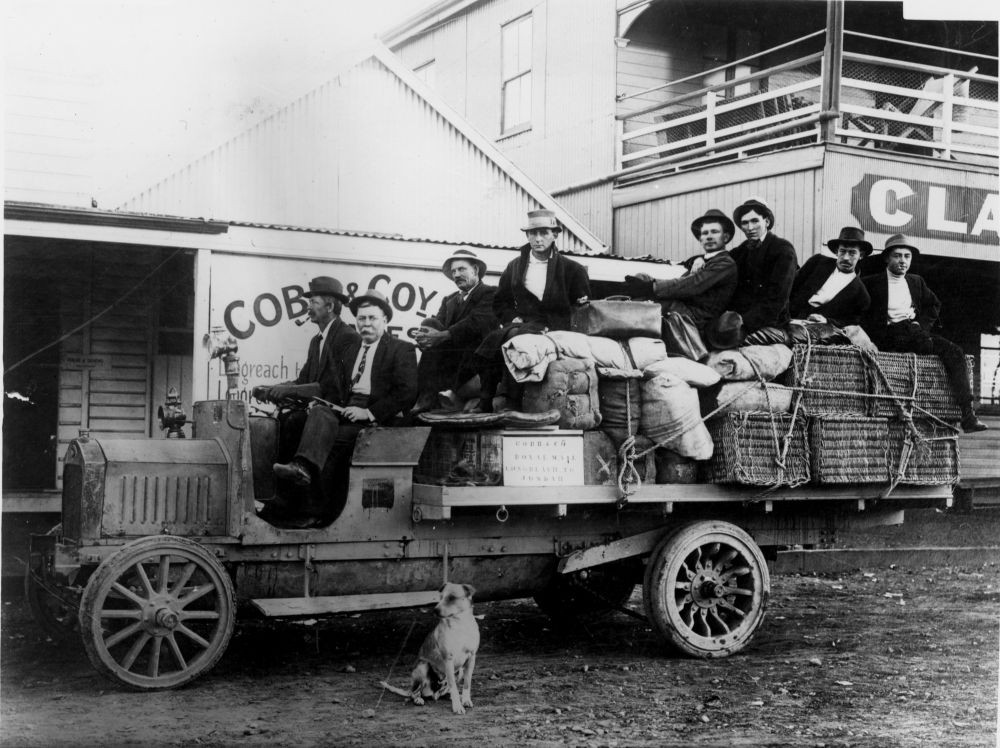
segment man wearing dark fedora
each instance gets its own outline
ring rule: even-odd
[[[493,308],[493,301],[497,288],[482,282],[488,266],[472,250],[463,247],[455,250],[443,263],[441,272],[455,283],[457,290],[444,298],[437,313],[423,321],[414,336],[421,353],[418,369],[420,394],[414,410],[419,412],[437,406],[440,391],[460,392],[477,374],[474,352],[487,335],[499,327]],[[473,389],[478,393],[478,383]]]
[[[305,363],[294,380],[270,386],[264,385],[255,387],[253,393],[258,399],[275,402],[291,398],[306,400],[315,397],[331,400],[339,399],[338,363],[350,343],[361,339],[356,330],[340,319],[340,312],[347,299],[340,281],[329,276],[320,276],[309,281],[308,291],[302,294],[308,301],[307,318],[318,326],[320,332],[311,340]]]
[[[527,222],[522,228],[528,240],[520,249],[519,254],[506,267],[501,275],[492,306],[503,328],[488,335],[477,351],[481,382],[481,410],[490,410],[492,399],[505,372],[500,351],[501,343],[518,334],[569,329],[572,309],[586,302],[590,294],[588,273],[583,265],[560,254],[555,244],[561,229],[553,210],[532,210],[527,213]],[[508,376],[505,380],[510,400],[516,399],[519,391]]]
[[[669,315],[677,315],[684,319],[665,322],[664,337],[670,351],[671,324],[681,323],[692,328],[699,339],[704,335],[707,325],[721,314],[729,303],[737,284],[737,266],[725,248],[735,234],[734,224],[723,212],[713,208],[692,222],[691,231],[701,245],[703,252],[684,261],[685,272],[680,278],[657,281],[645,273],[625,276],[627,293],[634,298],[649,298],[660,302],[665,320],[669,320]]]
[[[962,412],[961,429],[967,433],[985,430],[987,426],[980,421],[975,413],[964,353],[960,347],[948,340],[931,332],[938,322],[941,305],[939,299],[927,285],[922,277],[907,273],[913,261],[920,253],[902,233],[888,237],[881,255],[886,264],[886,272],[865,276],[862,280],[871,298],[870,307],[862,319],[862,326],[880,350],[938,355],[942,361]]]
[[[789,310],[792,318],[812,323],[828,323],[840,328],[860,324],[861,317],[870,305],[870,298],[867,290],[857,275],[858,261],[872,255],[873,246],[866,240],[864,231],[855,227],[843,227],[837,238],[829,240],[826,245],[833,256],[818,254],[810,258],[798,271],[793,282],[789,302]]]
[[[738,270],[738,283],[727,309],[740,315],[744,335],[769,327],[784,329],[790,319],[788,300],[797,267],[796,253],[793,244],[771,232],[776,221],[773,212],[762,200],[750,198],[734,210],[733,220],[748,238],[729,252]]]
[[[342,398],[341,374],[347,349],[361,338],[355,328],[342,321],[340,315],[343,306],[348,300],[340,280],[322,275],[309,281],[308,290],[303,295],[308,301],[307,313],[310,320],[318,326],[319,332],[310,342],[306,361],[295,380],[274,385],[254,387],[253,396],[261,400],[279,403],[291,401],[309,401],[314,396],[334,403]],[[288,460],[299,448],[308,419],[308,411],[302,408],[278,410],[279,431],[278,460]],[[290,521],[295,510],[310,515],[309,499],[305,499],[305,506],[291,506],[296,502],[288,491],[279,491],[267,512],[268,518]]]
[[[360,429],[373,425],[390,425],[413,405],[417,395],[416,354],[412,345],[386,334],[392,315],[392,308],[385,296],[373,288],[351,299],[348,306],[354,315],[359,336],[345,350],[339,370],[339,399],[331,401],[332,406],[315,404],[310,408],[298,449],[291,461],[274,465],[275,476],[299,486],[309,485],[330,459],[341,460],[349,456]]]

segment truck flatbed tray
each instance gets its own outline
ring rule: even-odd
[[[565,515],[569,505],[617,504],[621,495],[614,486],[551,486],[535,487],[513,486],[445,486],[413,483],[413,506],[421,519],[450,519],[452,508],[481,508],[523,506],[554,508],[559,515]],[[769,490],[761,487],[713,484],[652,484],[641,486],[638,491],[628,497],[628,504],[661,504],[666,512],[671,512],[674,504],[691,503],[751,502],[764,504],[764,508],[769,511],[774,501],[857,501],[861,509],[865,501],[883,498],[889,486],[876,484],[862,484],[842,487],[806,486]],[[896,501],[950,501],[953,489],[948,485],[920,486],[898,485],[886,498]]]

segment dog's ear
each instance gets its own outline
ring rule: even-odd
[[[468,584],[463,584],[462,586],[468,598],[471,599],[475,593],[475,588]]]

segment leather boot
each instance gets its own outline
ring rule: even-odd
[[[960,425],[964,433],[974,433],[987,430],[988,426],[979,420],[971,404],[962,407],[962,417]]]

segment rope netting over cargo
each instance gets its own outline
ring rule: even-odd
[[[547,438],[558,438],[561,429],[574,433],[584,457],[584,485],[615,486],[621,508],[647,483],[705,482],[760,487],[762,499],[775,489],[809,485],[879,484],[885,498],[899,485],[951,485],[958,481],[957,426],[962,414],[942,362],[937,356],[883,352],[855,345],[815,345],[807,330],[802,344],[773,343],[711,353],[704,363],[666,354],[661,341],[651,338],[611,339],[568,332],[513,337],[507,353],[520,376],[528,378],[519,419],[509,420],[517,411],[500,414],[445,414],[424,420],[436,426],[416,470],[416,482],[450,486],[493,486],[505,483],[505,439],[514,423],[530,428],[532,419],[547,414]]]

